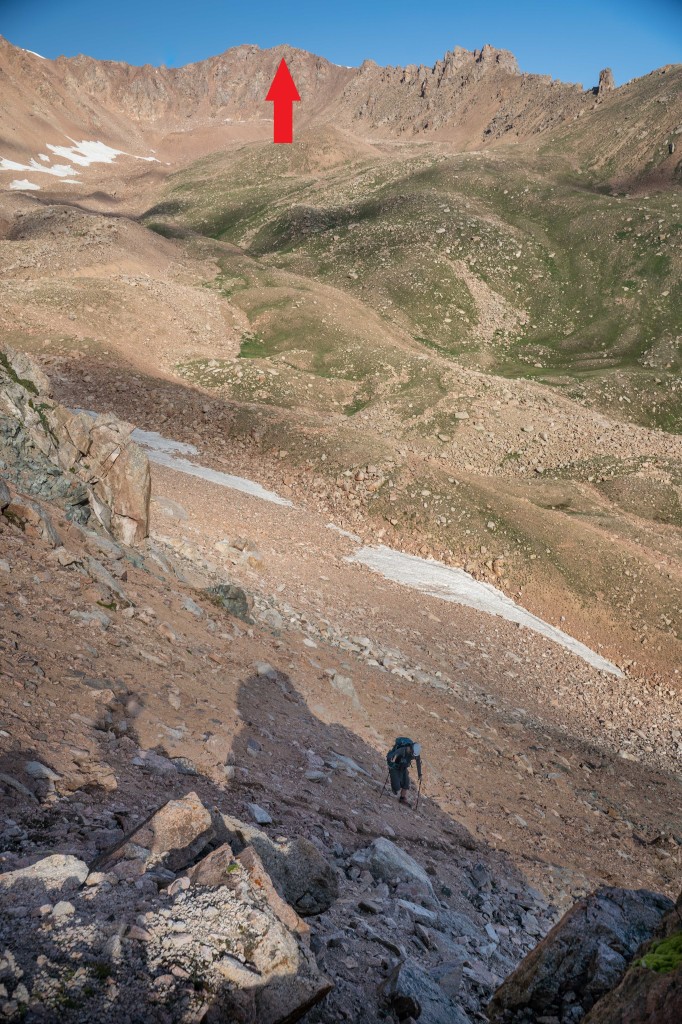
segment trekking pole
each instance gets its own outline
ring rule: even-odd
[[[380,797],[380,799],[384,797],[383,796],[386,786],[388,783],[390,775],[390,769],[387,773],[386,779],[383,785]]]
[[[418,809],[421,791],[422,781],[421,777],[419,780],[418,793],[415,809],[415,813]]]

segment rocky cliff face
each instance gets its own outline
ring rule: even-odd
[[[28,357],[7,350],[0,353],[0,467],[4,476],[26,494],[57,501],[72,520],[85,524],[92,517],[112,536],[126,545],[139,544],[148,534],[151,483],[147,456],[130,438],[133,428],[111,415],[92,417],[85,413],[74,413],[52,400],[48,380]]]

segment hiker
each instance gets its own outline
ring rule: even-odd
[[[396,795],[400,792],[399,803],[410,805],[407,796],[410,785],[409,768],[413,760],[416,760],[418,776],[420,783],[422,778],[421,753],[421,745],[405,737],[398,737],[393,747],[386,756],[388,766],[392,791]]]

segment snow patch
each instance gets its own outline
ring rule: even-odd
[[[12,190],[40,190],[40,186],[31,182],[26,179],[21,180],[15,179],[10,183],[9,188]]]
[[[111,163],[120,155],[132,155],[108,146],[100,141],[92,140],[85,140],[78,142],[69,138],[73,146],[59,146],[46,143],[46,147],[54,156],[63,157],[71,162],[67,164],[56,164],[49,166],[52,157],[42,153],[38,157],[43,164],[32,158],[29,164],[23,164],[4,158],[0,158],[0,170],[30,171],[53,175],[61,178],[67,183],[78,183],[73,176],[80,173],[72,164],[83,167],[96,163]],[[152,162],[159,162],[155,156],[134,156],[135,159]]]
[[[574,638],[517,605],[503,593],[491,585],[476,580],[463,570],[448,567],[441,563],[402,553],[382,545],[377,547],[364,546],[344,559],[348,562],[362,564],[388,579],[439,599],[460,604],[491,615],[496,615],[530,629],[558,644],[597,669],[618,677],[624,676],[619,668]],[[130,436],[147,450],[150,461],[174,470],[283,506],[292,506],[292,502],[250,480],[204,467],[179,456],[199,454],[195,446],[167,438],[156,432],[136,428]],[[361,544],[360,537],[329,522],[326,527]]]
[[[357,535],[338,526],[332,523],[327,523],[327,528],[336,532],[341,535],[358,543],[362,543],[362,538]]]
[[[198,454],[198,449],[193,445],[166,438],[157,432],[153,431],[146,431],[137,427],[133,432],[132,436],[136,442],[148,449],[159,452],[164,452],[170,454],[181,454],[194,455]]]
[[[497,615],[530,629],[559,644],[597,669],[619,677],[623,675],[620,669],[577,640],[517,605],[503,593],[491,585],[476,580],[463,570],[449,567],[441,563],[398,552],[383,545],[378,547],[364,547],[354,554],[346,557],[346,561],[360,563],[379,573],[385,578],[440,599],[464,605],[492,615]]]
[[[22,48],[25,52],[38,57],[43,60],[48,60],[44,56],[34,51],[29,50],[24,48]]]
[[[112,163],[118,155],[124,153],[98,141],[88,141],[84,140],[80,142],[70,139],[74,143],[72,147],[47,144],[46,148],[55,155],[66,159],[78,165],[89,166],[94,163]]]
[[[168,439],[155,432],[136,429],[130,436],[147,450],[150,461],[180,472],[197,477],[218,485],[242,492],[278,505],[291,506],[291,502],[275,493],[264,488],[259,484],[248,479],[214,470],[191,462],[187,459],[179,457],[174,453],[197,454],[197,449],[193,446]]]
[[[57,164],[51,167],[47,167],[40,164],[32,158],[30,164],[23,164],[4,158],[0,158],[0,170],[28,171],[52,175],[59,177],[67,177],[77,172],[72,166]]]

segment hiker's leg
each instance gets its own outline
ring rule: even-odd
[[[409,774],[407,768],[403,769],[403,770],[400,782],[401,786],[400,798],[400,802],[404,803],[408,803],[408,793],[410,786]]]
[[[389,769],[390,780],[392,792],[397,795],[401,787],[401,772],[396,766]]]

